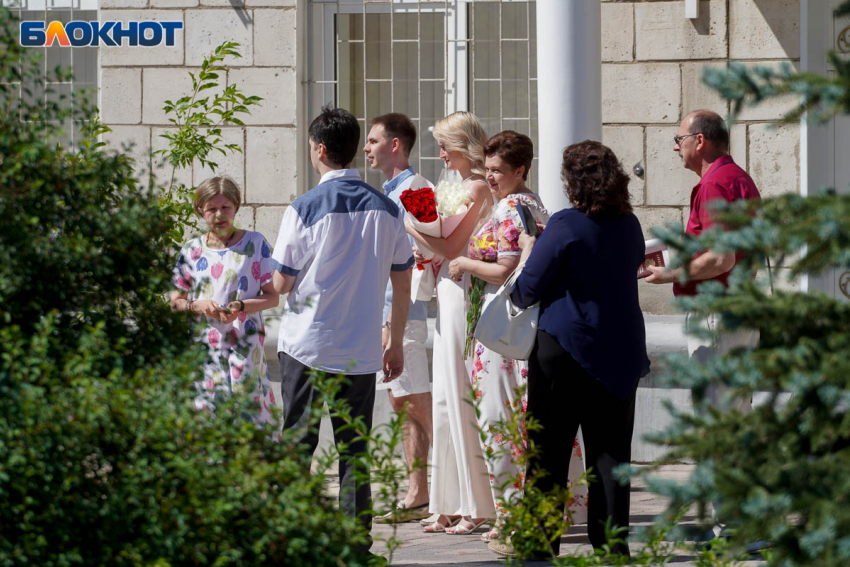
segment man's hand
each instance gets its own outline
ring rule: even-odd
[[[403,354],[403,350],[401,345],[396,346],[390,342],[389,346],[384,350],[383,357],[383,367],[384,377],[383,382],[386,383],[393,381],[402,373],[404,365]]]
[[[423,255],[418,247],[414,246],[412,249],[413,254],[415,262],[419,264],[421,264],[426,261],[426,259],[424,255]]]
[[[653,284],[667,284],[672,283],[678,280],[679,274],[681,269],[673,270],[669,270],[665,267],[657,266],[648,266],[647,269],[652,273],[645,278],[645,282]]]

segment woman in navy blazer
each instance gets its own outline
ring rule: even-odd
[[[604,524],[609,518],[613,526],[629,528],[629,485],[620,485],[611,474],[616,466],[630,462],[637,382],[649,372],[644,323],[638,297],[637,272],[645,256],[644,236],[629,202],[628,178],[613,151],[598,142],[586,141],[567,147],[563,153],[562,174],[568,196],[574,208],[555,212],[538,240],[523,234],[520,240],[525,266],[510,296],[515,305],[524,308],[539,302],[541,307],[536,343],[529,362],[527,410],[543,427],[528,434],[539,453],[529,461],[529,475],[537,475],[536,486],[545,492],[567,485],[570,453],[567,447],[581,424],[584,437],[586,465],[592,468],[595,479],[588,488],[588,534],[595,549],[605,544]],[[614,551],[628,556],[628,545],[615,546]],[[554,538],[553,549],[558,552],[559,538]]]

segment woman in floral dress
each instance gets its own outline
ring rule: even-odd
[[[484,301],[493,296],[518,265],[521,252],[518,242],[520,233],[524,229],[517,209],[520,204],[527,205],[540,229],[550,218],[539,197],[528,189],[525,184],[533,156],[533,144],[527,136],[511,131],[505,131],[491,138],[485,148],[486,160],[486,178],[491,192],[499,200],[489,221],[470,239],[467,257],[458,257],[450,263],[449,275],[458,282],[466,272],[486,282]],[[516,459],[525,447],[507,446],[508,440],[491,430],[494,424],[508,421],[514,411],[525,411],[525,398],[517,399],[517,390],[527,379],[527,362],[506,358],[475,341],[471,382],[480,413],[479,425],[485,434],[482,448],[487,461],[492,493],[497,513],[497,524],[482,538],[486,540],[498,538],[499,518],[504,515],[503,503],[514,503],[521,494],[524,474]],[[571,505],[572,521],[584,521],[586,517],[586,487],[575,487],[575,502]],[[574,452],[570,469],[571,481],[576,481],[584,470],[580,446],[577,439],[571,448]]]
[[[262,310],[277,307],[280,297],[272,286],[271,247],[260,233],[237,229],[232,223],[239,207],[241,191],[233,181],[224,177],[214,177],[203,182],[197,187],[194,209],[205,220],[209,229],[207,233],[184,244],[174,270],[171,304],[173,309],[195,313],[205,322],[199,339],[208,349],[203,382],[195,385],[199,393],[195,400],[196,409],[214,409],[218,397],[239,393],[251,395],[257,404],[257,413],[251,417],[257,424],[271,421],[270,408],[274,403],[263,347],[265,338]]]

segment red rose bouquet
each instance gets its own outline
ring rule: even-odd
[[[437,212],[437,203],[434,190],[430,183],[420,175],[416,175],[411,183],[410,188],[401,193],[400,200],[408,214],[408,220],[414,228],[423,234],[436,237],[441,237],[441,219]],[[431,299],[437,279],[430,263],[435,253],[427,249],[421,249],[421,254],[427,259],[422,263],[417,263],[417,268],[414,272],[411,284],[411,296],[413,300],[427,301]]]
[[[408,189],[402,192],[400,199],[406,211],[416,219],[420,223],[430,223],[438,220],[436,200],[433,189],[429,187],[425,187],[417,190],[412,189]]]

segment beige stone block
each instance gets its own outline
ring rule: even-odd
[[[754,106],[744,106],[736,117],[737,120],[746,121],[754,121],[777,120],[781,118],[790,111],[797,107],[799,103],[799,99],[796,95],[790,94],[785,96],[767,99]],[[778,62],[766,62],[764,63],[750,63],[745,65],[751,69],[757,66],[773,68],[778,70],[782,63]],[[799,63],[792,63],[795,71],[799,71]]]
[[[236,84],[243,93],[250,96],[255,95],[264,99],[259,107],[251,107],[251,115],[239,116],[246,125],[294,125],[296,120],[296,82],[294,68],[251,68],[249,69],[233,69],[228,72],[228,84]]]
[[[679,156],[673,149],[674,145],[673,138],[677,131],[678,125],[668,127],[646,127],[646,201],[647,205],[688,206],[692,189],[699,181],[699,177],[694,173],[685,169]]]
[[[100,109],[101,119],[106,125],[119,124],[137,124],[141,122],[142,111],[141,104],[141,69],[102,68],[101,73],[101,94]]]
[[[169,118],[163,109],[167,100],[175,102],[182,97],[192,95],[192,80],[189,74],[191,72],[197,76],[200,70],[196,68],[157,68],[143,70],[143,123],[151,125],[170,125]],[[220,86],[216,88],[206,90],[201,92],[201,97],[212,97],[224,91],[225,77],[221,76],[217,80]]]
[[[225,144],[236,144],[243,152],[226,150],[228,155],[223,156],[219,151],[213,151],[207,156],[208,160],[218,165],[213,169],[210,165],[203,165],[196,159],[193,166],[193,179],[195,187],[207,178],[225,175],[233,179],[242,190],[243,198],[245,194],[244,141],[244,129],[240,127],[222,128],[221,139],[216,145],[221,147]]]
[[[642,278],[638,283],[639,300],[641,309],[644,313],[659,315],[672,315],[681,312],[675,307],[671,284],[649,284]]]
[[[99,0],[98,6],[100,9],[113,8],[148,8],[148,0]]]
[[[146,177],[150,169],[150,129],[145,126],[113,126],[112,131],[103,135],[103,140],[109,149],[131,157],[135,162],[134,168],[137,178]]]
[[[645,184],[643,179],[634,175],[634,169],[637,164],[645,168],[643,151],[644,143],[643,128],[639,126],[614,126],[603,128],[602,139],[603,143],[612,149],[619,159],[630,179],[629,189],[632,206],[642,206],[645,200],[644,191]]]
[[[634,10],[632,4],[615,3],[601,5],[602,35],[602,61],[609,62],[633,61],[634,41]]]
[[[201,0],[201,5],[204,6],[223,7],[240,6],[244,6],[244,0]]]
[[[802,291],[802,284],[801,277],[791,277],[791,270],[784,268],[778,268],[772,264],[770,274],[765,265],[757,272],[756,279],[757,283],[768,293],[770,292],[771,276],[774,291],[780,291],[796,293]]]
[[[682,97],[683,101],[682,108],[683,116],[695,110],[704,109],[711,110],[725,117],[728,112],[728,102],[714,89],[705,84],[702,80],[704,68],[722,69],[726,67],[724,63],[685,63],[682,67]]]
[[[170,47],[163,45],[155,47],[131,47],[127,46],[103,48],[99,50],[101,66],[117,66],[182,65],[184,61],[184,42],[185,24],[183,29],[175,31],[175,45]],[[111,10],[101,9],[99,13],[99,21],[119,21],[123,22],[136,21],[184,21],[183,12],[171,10]]]
[[[295,67],[296,35],[296,12],[292,10],[277,10],[254,10],[254,17],[255,22],[254,31],[254,64],[260,66]]]
[[[652,228],[669,228],[672,226],[678,226],[683,232],[683,212],[681,208],[675,207],[636,207],[632,210],[639,220],[643,231],[645,240],[649,240],[657,237],[652,232]]]
[[[700,1],[700,17],[695,20],[685,18],[682,1],[641,3],[635,4],[636,60],[668,60],[725,58],[727,54],[726,0]]]
[[[246,174],[246,201],[251,203],[274,204],[290,204],[297,196],[297,132],[295,128],[247,128]]]
[[[199,5],[199,0],[151,0],[151,7],[171,8],[175,8],[196,7]]]
[[[740,167],[747,169],[747,128],[746,124],[733,124],[730,130],[730,153]]]
[[[678,123],[681,92],[681,78],[678,64],[664,63],[643,63],[639,64],[602,64],[602,111],[603,123]]]
[[[234,226],[241,229],[253,231],[255,226],[254,209],[252,206],[243,204],[236,213],[234,220]]]
[[[276,243],[281,222],[286,206],[262,206],[256,208],[256,215],[255,230],[263,235],[273,248]]]
[[[153,157],[155,170],[158,183],[162,185],[168,185],[171,183],[172,169],[174,170],[174,185],[182,184],[188,187],[193,187],[193,181],[192,174],[193,168],[191,164],[187,167],[174,169],[171,164],[168,160],[166,155],[154,155]],[[161,128],[153,127],[151,134],[151,145],[154,152],[162,150],[167,150],[169,147],[169,141],[162,136],[167,132],[175,132],[176,128]]]
[[[247,7],[295,7],[297,4],[297,0],[244,0]]]
[[[762,196],[766,197],[799,192],[800,170],[800,134],[798,125],[789,125],[751,124],[749,128],[749,172]]]
[[[226,56],[221,64],[228,67],[239,66],[249,66],[253,64],[253,20],[250,12],[240,9],[229,9],[227,10],[194,10],[186,12],[186,64],[200,66],[205,58],[213,54],[216,47],[225,41],[235,42],[241,45],[238,49],[241,57]]]
[[[785,58],[796,59],[800,57],[800,0],[730,0],[730,42],[730,59],[780,59]]]

